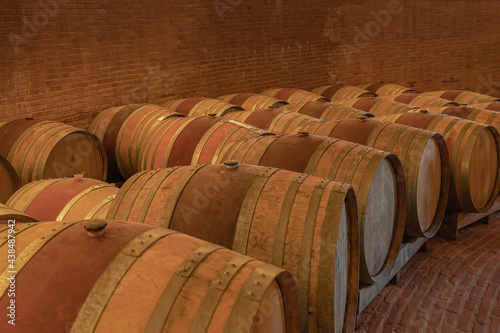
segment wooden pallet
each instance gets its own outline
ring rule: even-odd
[[[500,210],[500,197],[498,197],[491,209],[484,213],[471,213],[455,212],[447,213],[441,226],[438,232],[438,235],[447,238],[455,240],[459,239],[459,230],[473,223],[478,222],[488,224],[490,215]]]
[[[414,238],[416,239],[405,240],[401,247],[395,264],[389,276],[384,280],[378,283],[370,285],[360,285],[358,296],[358,300],[356,320],[356,329],[361,325],[361,313],[389,282],[397,285],[401,268],[420,250],[425,251],[427,238]]]

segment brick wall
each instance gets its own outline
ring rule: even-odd
[[[265,88],[284,86],[308,89],[331,83],[357,84],[382,81],[391,81],[425,90],[451,88],[463,88],[484,92],[497,93],[500,88],[500,31],[497,27],[498,5],[495,1],[435,0],[406,1],[402,0],[316,0],[310,1],[288,0],[210,0],[206,1],[158,0],[40,0],[4,1],[0,7],[0,122],[29,114],[35,117],[63,121],[85,128],[96,113],[111,106],[141,101],[160,103],[169,99],[201,95],[212,96],[234,92],[251,91],[259,92]]]

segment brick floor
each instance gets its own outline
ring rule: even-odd
[[[390,285],[383,289],[361,315],[361,326],[357,332],[451,332],[483,332],[500,333],[500,212],[491,217],[489,225],[475,223],[461,230],[459,241],[454,241],[438,237],[428,240],[427,252],[419,252],[403,267],[398,285]]]

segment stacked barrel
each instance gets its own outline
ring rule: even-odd
[[[93,332],[98,331],[354,332],[360,287],[384,283],[391,277],[404,239],[433,237],[440,229],[446,212],[487,212],[500,193],[500,120],[496,98],[469,92],[446,91],[421,94],[411,88],[393,84],[376,83],[360,87],[339,85],[323,86],[310,91],[292,88],[265,89],[262,93],[232,93],[213,98],[198,97],[167,101],[161,106],[149,104],[130,104],[100,111],[86,131],[55,122],[22,119],[0,125],[0,178],[4,190],[0,199],[0,221],[5,237],[12,228],[19,237],[16,281],[25,311],[17,318],[26,322],[27,331],[49,326],[51,331]],[[8,307],[4,283],[0,303]],[[2,278],[11,269],[4,262]],[[2,242],[0,249],[7,252],[9,243]],[[8,327],[0,323],[1,332]]]

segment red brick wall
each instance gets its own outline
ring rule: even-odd
[[[259,92],[265,88],[284,86],[308,89],[335,82],[350,84],[386,81],[409,85],[421,90],[461,88],[493,93],[500,91],[500,31],[498,27],[498,5],[496,1],[434,0],[405,1],[389,0],[346,1],[318,0],[310,1],[288,0],[210,0],[206,1],[154,0],[41,0],[3,1],[0,7],[0,121],[30,114],[35,117],[58,120],[85,127],[98,111],[111,106],[140,101],[159,103],[168,99],[201,95],[212,96],[234,92],[251,91]],[[390,20],[386,15],[378,24],[371,12],[392,9]],[[371,32],[371,41],[366,42],[366,31]],[[58,1],[57,9],[47,4]],[[32,30],[34,18],[39,26]],[[352,52],[348,61],[344,52]]]

